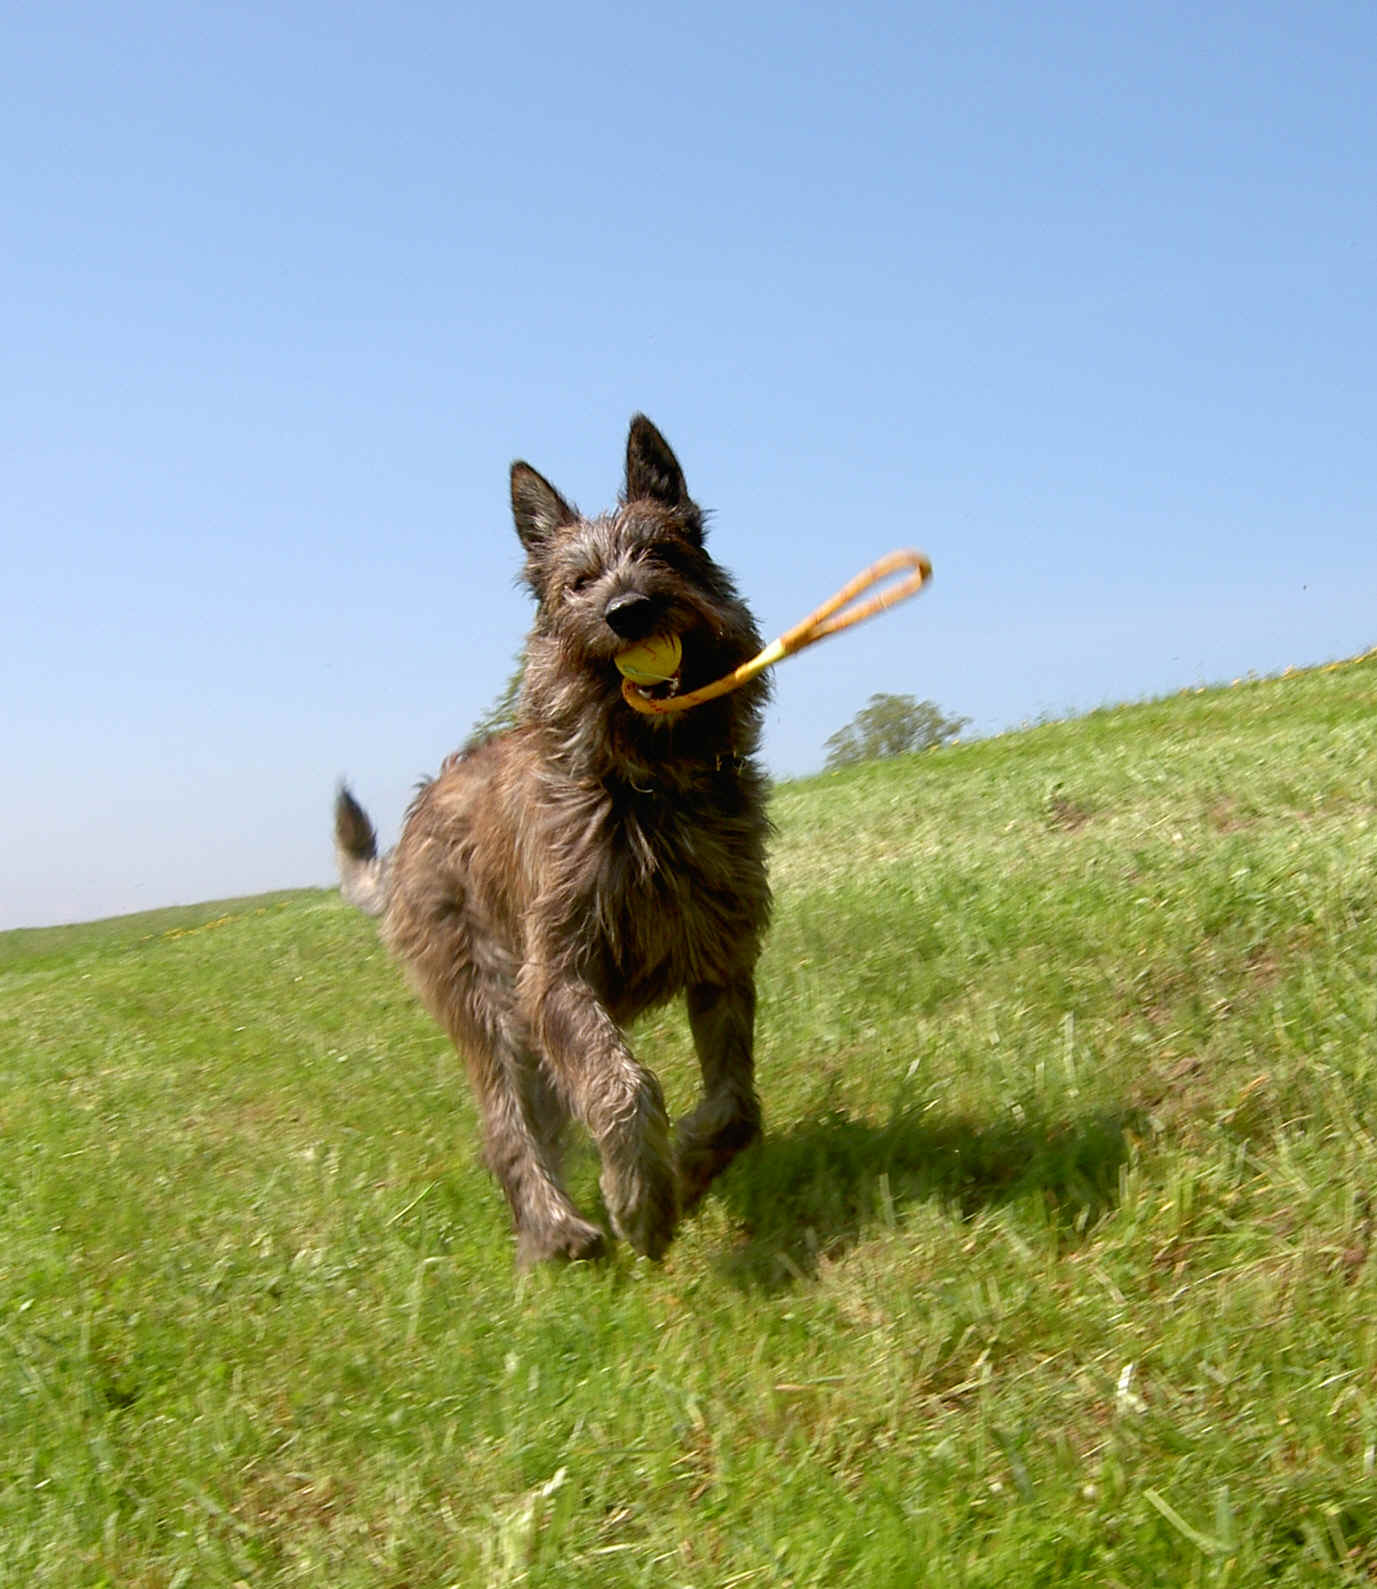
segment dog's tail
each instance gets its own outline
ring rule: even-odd
[[[341,881],[341,894],[345,900],[370,916],[380,916],[386,905],[388,858],[378,856],[376,833],[368,816],[342,782],[338,789],[335,805],[335,846]]]

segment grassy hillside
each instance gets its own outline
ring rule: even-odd
[[[1377,1580],[1377,1263],[1371,1255],[1377,1151],[1377,658],[1346,666],[1143,705],[783,787],[775,798],[777,919],[763,968],[759,1053],[770,1140],[734,1169],[658,1268],[629,1259],[515,1280],[501,1197],[476,1163],[474,1119],[457,1060],[407,994],[367,923],[328,893],[278,896],[0,940],[0,1582],[29,1585],[655,1585],[1357,1584]],[[642,1024],[636,1042],[681,1107],[693,1092],[691,1049],[677,1011]],[[580,1195],[596,1207],[596,1167],[577,1162]]]

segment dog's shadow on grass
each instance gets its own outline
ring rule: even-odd
[[[868,1232],[901,1223],[905,1210],[923,1201],[936,1201],[962,1219],[988,1208],[1036,1194],[1041,1197],[1050,1223],[1070,1242],[1116,1204],[1120,1174],[1140,1111],[1126,1107],[1048,1123],[1009,1119],[991,1122],[929,1112],[900,1113],[881,1126],[834,1112],[767,1136],[719,1186],[718,1192],[742,1236],[718,1261],[727,1278],[747,1289],[777,1291],[816,1275],[821,1260],[838,1257]]]

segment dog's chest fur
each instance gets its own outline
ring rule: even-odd
[[[639,788],[619,780],[585,781],[560,776],[546,767],[538,779],[517,775],[522,737],[515,734],[449,767],[417,796],[398,847],[391,915],[414,921],[422,886],[428,896],[424,914],[469,920],[455,947],[491,933],[502,937],[516,967],[534,958],[586,978],[614,1017],[623,1021],[695,984],[727,982],[746,942],[758,942],[767,925],[770,899],[765,867],[762,781],[751,764],[707,771],[687,789]]]
[[[567,849],[569,900],[594,931],[584,938],[586,961],[582,969],[617,1016],[623,1020],[695,983],[725,983],[743,943],[758,939],[765,929],[769,903],[760,821],[751,789],[724,771],[695,794],[665,794],[620,786],[590,794]]]

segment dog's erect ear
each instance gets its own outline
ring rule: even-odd
[[[625,499],[628,503],[645,498],[661,504],[680,516],[687,530],[701,538],[702,514],[689,495],[681,468],[673,452],[657,428],[641,413],[631,420],[627,443]]]
[[[554,534],[562,526],[578,521],[578,513],[547,480],[522,460],[512,463],[510,474],[511,500],[516,529],[523,546],[532,560],[540,560]]]

